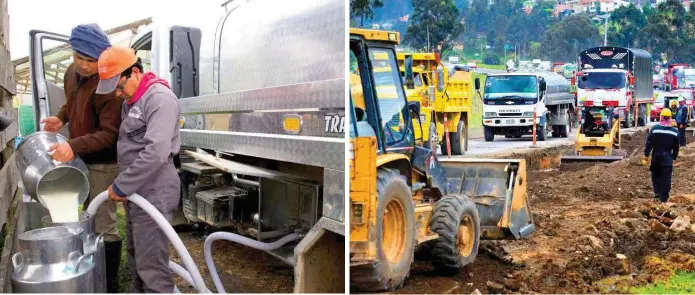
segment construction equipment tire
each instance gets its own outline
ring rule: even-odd
[[[474,202],[468,197],[461,195],[447,195],[441,199],[436,203],[432,218],[430,222],[430,229],[440,236],[432,242],[432,262],[436,270],[441,273],[447,275],[452,275],[457,273],[460,269],[469,264],[473,263],[477,255],[480,241],[480,228],[478,212]]]
[[[356,266],[351,269],[351,288],[363,291],[375,291],[394,290],[401,287],[408,276],[413,259],[416,244],[415,215],[411,192],[405,178],[396,170],[380,168],[377,177],[377,187],[378,199],[376,219],[376,235],[377,259],[367,264]]]
[[[491,127],[486,127],[485,125],[484,130],[484,137],[486,142],[490,142],[494,141],[494,133]]]
[[[466,144],[467,144],[466,135],[466,129],[464,121],[458,121],[456,133],[450,134],[451,146],[451,151],[452,155],[463,155],[467,149]]]

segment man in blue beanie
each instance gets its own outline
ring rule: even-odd
[[[66,104],[61,107],[57,115],[43,120],[45,131],[56,132],[66,124],[70,134],[70,141],[52,146],[54,160],[64,162],[71,161],[77,153],[87,165],[89,169],[90,195],[85,205],[100,193],[106,190],[119,174],[116,149],[118,133],[121,121],[122,100],[116,96],[114,92],[107,94],[95,94],[99,80],[98,71],[98,59],[101,53],[111,46],[108,36],[95,24],[84,24],[73,28],[69,42],[73,50],[73,63],[67,68],[64,78]],[[95,217],[97,234],[104,234],[106,262],[107,292],[112,293],[119,293],[117,275],[120,264],[122,241],[116,227],[116,203],[109,200],[100,205]]]

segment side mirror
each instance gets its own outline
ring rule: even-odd
[[[414,84],[413,63],[413,59],[412,55],[407,55],[405,56],[404,65],[405,81],[405,85],[407,89],[414,89]]]
[[[201,30],[196,28],[173,26],[170,31],[170,46],[171,50],[170,63],[170,69],[172,86],[172,90],[178,98],[185,98],[199,95],[199,56],[201,40]]]
[[[539,85],[540,83],[539,88],[541,92],[545,92],[547,87],[546,81],[544,80],[540,80]]]
[[[480,80],[479,78],[475,78],[475,83],[474,81],[475,87],[475,89],[479,91],[481,86],[480,84]]]
[[[413,118],[419,118],[420,110],[421,109],[420,102],[414,101],[410,102],[408,102],[408,108],[412,119]]]

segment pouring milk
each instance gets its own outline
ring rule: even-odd
[[[40,196],[48,210],[49,210],[52,222],[57,223],[75,222],[79,221],[79,216],[78,212],[79,206],[79,199],[78,201],[79,192],[69,191],[53,191],[55,192],[45,193]]]

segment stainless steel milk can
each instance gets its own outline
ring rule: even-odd
[[[19,252],[12,256],[13,271],[12,276],[12,292],[17,293],[96,293],[94,282],[95,278],[95,268],[94,257],[95,253],[88,250],[96,246],[84,247],[85,242],[82,238],[82,229],[77,227],[59,226],[26,231],[18,236]]]

